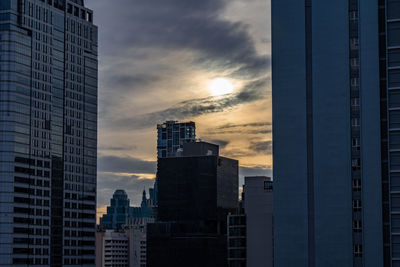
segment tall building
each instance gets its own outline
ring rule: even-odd
[[[182,149],[183,143],[188,142],[194,142],[196,139],[195,122],[188,122],[180,123],[176,121],[166,121],[165,123],[157,125],[157,130],[158,134],[157,141],[157,152],[158,158],[170,157],[174,157],[176,152],[180,149]]]
[[[273,183],[270,177],[258,176],[252,177],[245,177],[244,194],[244,208],[246,217],[246,221],[245,225],[246,229],[246,267],[259,267],[261,262],[263,267],[273,267]]]
[[[183,266],[187,267],[204,266],[227,266],[227,249],[226,222],[228,213],[233,211],[237,208],[238,200],[238,161],[218,156],[218,146],[202,142],[183,144],[183,150],[180,157],[158,158],[158,206],[157,223],[148,225],[147,238],[147,266],[151,267],[166,266]]]
[[[147,198],[145,189],[143,192],[141,206],[139,207],[134,207],[130,206],[130,201],[125,191],[123,190],[116,190],[110,202],[110,206],[107,207],[107,213],[103,215],[100,221],[100,225],[106,229],[112,229],[116,230],[121,229],[125,226],[137,222],[144,222],[148,219],[153,219],[155,214],[154,213],[154,199]],[[150,192],[154,191],[150,189]]]
[[[1,174],[0,185],[1,189],[0,210],[2,215],[0,219],[0,266],[95,266],[95,260],[97,123],[97,28],[93,23],[93,12],[84,6],[83,0],[0,0],[0,168]]]
[[[396,187],[400,167],[396,139],[399,134],[399,116],[397,96],[399,87],[397,71],[400,40],[399,23],[396,19],[400,18],[399,1],[319,0],[272,0],[272,52],[274,193],[274,256],[275,266],[344,266],[400,266],[398,235],[400,231],[397,199],[400,194]]]

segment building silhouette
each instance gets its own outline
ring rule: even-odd
[[[145,189],[143,192],[142,197],[141,207],[134,207],[130,206],[130,201],[125,191],[123,190],[116,190],[110,202],[110,206],[107,207],[107,213],[103,215],[100,221],[100,226],[105,229],[111,229],[118,230],[130,224],[145,223],[147,219],[154,219],[154,199],[150,198],[147,198]],[[148,191],[153,192],[153,188]]]
[[[83,0],[1,0],[0,5],[0,86],[1,93],[0,112],[0,168],[1,174],[0,185],[2,189],[0,204],[1,217],[0,224],[0,266],[95,266],[96,198],[97,120],[97,28],[93,23],[93,12],[84,6]]]
[[[227,215],[236,209],[238,204],[238,161],[219,156],[219,146],[203,142],[183,144],[183,150],[178,157],[158,158],[158,206],[157,223],[148,225],[147,238],[147,266],[153,267],[160,266],[217,266],[222,267],[227,265]]]
[[[400,11],[398,1],[358,1],[354,0],[316,1],[272,0],[272,76],[273,96],[274,222],[274,254],[275,266],[400,266],[400,253],[397,238],[400,231],[398,210],[400,195],[398,189],[400,165],[397,139],[400,131],[398,91],[400,87],[398,70],[400,50],[399,25]]]

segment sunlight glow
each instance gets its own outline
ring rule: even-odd
[[[234,89],[234,84],[233,86],[232,82],[227,79],[223,78],[217,78],[213,80],[212,81],[209,86],[209,91],[210,91],[212,96],[219,96],[232,93]]]

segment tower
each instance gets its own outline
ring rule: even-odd
[[[0,85],[1,94],[0,107],[0,183],[1,191],[0,209],[2,214],[0,222],[0,266],[95,266],[96,184],[97,140],[97,28],[93,23],[93,12],[85,6],[82,0],[2,0],[0,4]]]

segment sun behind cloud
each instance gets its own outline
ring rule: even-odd
[[[233,83],[229,80],[224,78],[217,78],[213,80],[212,80],[209,86],[209,90],[212,96],[219,96],[232,93],[234,91],[234,87]]]

